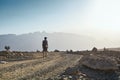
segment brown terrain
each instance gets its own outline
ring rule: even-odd
[[[96,52],[89,51],[65,52],[48,52],[48,56],[44,58],[42,57],[42,53],[40,52],[7,52],[3,51],[1,52],[0,53],[0,80],[119,80],[120,78],[120,71],[119,67],[120,61],[120,52],[114,51],[94,51]]]

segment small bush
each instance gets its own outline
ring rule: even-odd
[[[61,52],[59,50],[55,49],[54,52]]]
[[[6,46],[4,47],[6,51],[9,51],[10,50],[10,46]]]
[[[96,47],[95,46],[92,50],[92,52],[97,52],[98,51]]]

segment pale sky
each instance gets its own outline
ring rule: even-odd
[[[77,34],[90,36],[95,38],[98,39],[103,39],[103,41],[110,40],[114,41],[115,42],[120,42],[120,37],[119,39],[120,31],[120,0],[0,0],[0,34],[9,34],[7,33],[19,34],[33,32],[40,31],[40,32],[44,31],[49,32],[60,32],[73,33]]]

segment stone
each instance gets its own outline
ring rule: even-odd
[[[72,76],[69,76],[69,79],[72,79]]]
[[[92,55],[88,55],[90,56],[86,56],[81,59],[82,65],[83,65],[90,68],[94,69],[107,71],[114,70],[118,70],[117,61],[116,60],[109,57],[102,56]]]
[[[4,61],[0,61],[1,64],[7,64],[9,62]]]
[[[78,77],[81,78],[83,78],[83,76]]]
[[[65,71],[64,74],[67,75],[79,75],[79,73],[80,73],[78,68],[74,67],[70,68],[69,66]]]
[[[63,80],[68,80],[68,78],[66,77],[64,77]]]

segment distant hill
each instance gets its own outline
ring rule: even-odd
[[[39,50],[41,51],[42,50],[41,43],[42,45],[42,41],[45,35],[46,36],[48,37],[49,46],[49,50],[56,50],[54,49],[63,50],[68,50],[66,49],[71,50],[69,49],[75,50],[90,49],[93,47],[95,42],[93,38],[86,36],[79,35],[66,33],[57,33],[59,32],[53,33],[39,32],[35,32],[33,33],[24,34],[18,35],[12,34],[0,35],[0,50],[4,50],[4,46],[7,45],[9,45],[10,46],[12,50],[27,51],[34,51]]]
[[[116,51],[120,51],[120,48],[106,48],[109,50]]]
[[[113,51],[120,51],[120,50],[119,46],[118,48],[105,48],[106,50]],[[103,51],[105,49],[103,48],[101,49],[99,49],[99,51]]]

